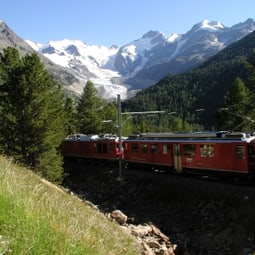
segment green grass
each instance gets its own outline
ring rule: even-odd
[[[58,187],[42,179],[32,172],[24,168],[17,166],[7,159],[0,157],[0,255],[12,254],[23,255],[46,255],[63,254],[67,255],[71,254],[76,255],[122,255],[135,255],[140,254],[137,243],[115,223],[108,220],[105,216],[95,209],[87,205],[75,196],[71,196]]]

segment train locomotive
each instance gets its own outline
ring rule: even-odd
[[[81,160],[86,163],[92,163],[103,164],[106,162],[113,162],[119,160],[119,143],[118,138],[114,135],[109,134],[99,135],[73,134],[75,135],[70,135],[65,138],[60,147],[60,152],[64,158],[70,158],[77,159]]]
[[[220,173],[244,175],[254,175],[255,171],[255,138],[254,134],[221,132],[196,132],[192,133],[143,133],[130,136],[122,140],[122,149],[121,156],[126,167],[135,166],[158,169],[164,169],[168,171],[172,171],[180,174],[186,172],[201,173],[205,174],[209,173]],[[102,136],[74,135],[66,138],[61,145],[61,152],[64,157],[69,157],[80,158],[89,161],[94,161],[98,162],[105,161],[112,161],[116,162],[120,155],[119,148],[119,142],[117,136]]]

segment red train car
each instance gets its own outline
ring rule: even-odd
[[[210,132],[206,133],[201,132],[197,133],[164,133],[160,134],[152,133],[141,134],[136,136],[130,136],[124,143],[125,164],[137,164],[146,166],[161,167],[180,173],[185,172],[209,172],[209,171],[226,173],[255,174],[255,136],[242,133]]]
[[[61,154],[66,158],[75,158],[84,160],[84,161],[101,163],[105,161],[116,161],[119,156],[119,150],[118,146],[119,146],[118,138],[113,135],[104,135],[100,136],[96,135],[74,134],[76,135],[69,135],[62,143],[60,147]]]

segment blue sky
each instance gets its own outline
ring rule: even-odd
[[[109,47],[114,44],[118,46],[123,46],[123,45],[141,37],[150,30],[157,30],[163,32],[167,37],[173,33],[186,33],[195,24],[205,19],[212,21],[221,21],[225,26],[229,27],[250,18],[255,19],[255,0],[235,0],[231,1],[221,0],[217,0],[211,1],[203,0],[74,0],[70,1],[64,0],[6,0],[1,2],[0,13],[0,20],[4,21],[14,32],[22,38],[31,40],[35,42],[46,43],[51,40],[63,40],[61,39],[81,40],[88,44],[104,45]]]

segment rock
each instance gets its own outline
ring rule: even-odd
[[[133,225],[131,228],[131,234],[134,234],[132,235],[142,237],[146,235],[148,235],[151,231],[152,233],[152,228],[150,226],[146,225],[145,226],[141,225],[135,226]]]
[[[147,255],[155,255],[155,254],[151,248],[145,243],[143,243],[144,253],[142,254]]]
[[[158,241],[153,238],[154,239],[150,238],[152,239],[146,241],[146,243],[150,248],[154,248],[159,249],[161,246]]]
[[[165,243],[169,243],[169,237],[168,237],[159,230],[161,229],[159,229],[153,225],[151,225],[152,231],[153,233],[162,239]]]
[[[119,210],[115,210],[111,212],[110,217],[121,225],[123,225],[127,223],[127,217],[124,213]]]

